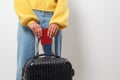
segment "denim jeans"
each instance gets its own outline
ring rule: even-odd
[[[35,56],[35,37],[32,31],[27,27],[23,26],[19,23],[18,27],[17,40],[18,44],[17,42],[17,69],[16,80],[22,80],[22,69],[25,63],[28,59],[30,59]],[[44,53],[50,53],[52,52],[56,54],[54,55],[61,56],[61,48],[62,36],[62,32],[63,31],[59,30],[53,40],[54,43],[52,46],[51,44],[43,46]],[[49,22],[52,16],[53,16],[53,12],[49,12],[41,11],[34,10],[34,12],[39,19],[39,24],[40,24],[42,28],[48,28],[49,26]],[[53,52],[51,49],[51,47],[53,46],[54,50]]]

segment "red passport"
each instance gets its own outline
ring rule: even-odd
[[[52,38],[50,38],[47,36],[48,28],[44,28],[43,30],[42,28],[42,37],[40,37],[41,44],[44,45],[48,44],[52,44]]]

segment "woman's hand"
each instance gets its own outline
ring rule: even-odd
[[[30,24],[29,27],[33,32],[35,36],[39,38],[42,37],[42,29],[40,25],[38,23],[34,22]]]
[[[49,24],[51,25],[49,26],[47,35],[50,39],[51,38],[56,35],[58,30],[59,30],[59,25],[58,25],[54,23],[53,24]]]

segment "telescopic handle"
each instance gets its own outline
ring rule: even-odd
[[[39,42],[37,37],[35,35],[35,55],[39,55]]]

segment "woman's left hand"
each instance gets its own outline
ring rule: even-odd
[[[47,35],[50,39],[51,38],[56,35],[58,30],[59,30],[59,25],[58,25],[54,23],[53,24],[49,24],[51,25],[49,26]]]

